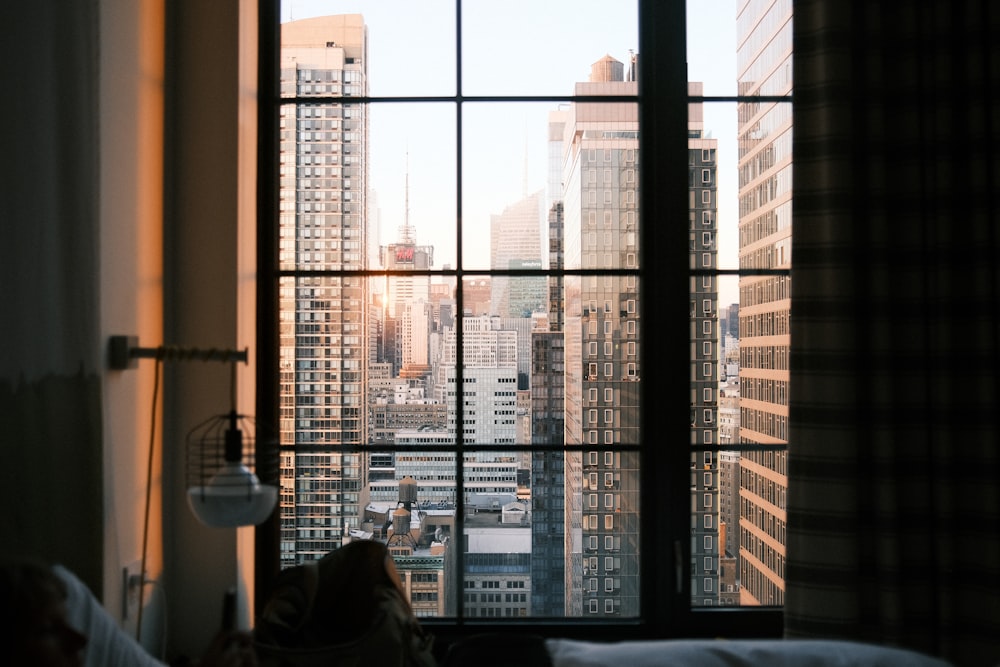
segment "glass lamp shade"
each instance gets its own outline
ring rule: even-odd
[[[269,517],[276,503],[277,497],[277,487],[270,485],[261,484],[257,476],[239,461],[227,461],[215,475],[205,485],[188,487],[188,504],[199,521],[210,527],[233,527],[255,525],[261,523]]]

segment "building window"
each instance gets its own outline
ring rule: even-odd
[[[724,265],[715,248],[725,240],[714,215],[736,173],[716,179],[723,149],[710,142],[728,126],[687,127],[688,94],[684,54],[669,49],[685,42],[684,0],[627,0],[600,27],[630,22],[638,60],[622,52],[615,63],[598,62],[612,45],[597,48],[592,62],[572,64],[607,80],[546,84],[535,67],[497,76],[477,66],[507,22],[532,20],[505,15],[503,3],[444,3],[445,14],[425,18],[440,7],[420,7],[420,21],[444,27],[440,39],[422,40],[386,27],[379,3],[335,4],[340,15],[335,30],[356,31],[356,42],[324,34],[321,48],[334,60],[312,58],[301,40],[289,40],[287,53],[268,31],[292,33],[316,17],[304,16],[287,1],[275,5],[282,27],[262,21],[261,44],[274,55],[274,70],[260,89],[281,91],[260,104],[263,126],[276,128],[272,149],[262,146],[261,195],[262,295],[257,416],[273,426],[288,473],[274,535],[261,531],[258,563],[287,565],[317,558],[343,544],[352,530],[380,524],[372,507],[397,502],[403,469],[418,475],[418,501],[444,506],[466,497],[463,517],[495,511],[479,497],[517,498],[519,486],[530,488],[532,500],[562,500],[547,518],[536,504],[532,520],[563,522],[563,501],[588,508],[587,529],[611,534],[586,536],[585,548],[614,550],[624,566],[599,599],[577,600],[570,616],[603,611],[663,628],[684,626],[639,614],[640,596],[673,599],[673,589],[650,590],[639,568],[639,552],[671,554],[682,543],[684,558],[697,565],[687,530],[664,535],[659,510],[699,504],[687,484],[658,484],[659,475],[688,470],[702,453],[708,462],[723,435],[713,393],[721,367],[718,273],[738,265],[760,305],[775,294],[765,249]],[[479,192],[500,193],[501,178],[490,170],[517,141],[498,141],[521,125],[531,106],[543,110],[542,136],[561,137],[549,124],[579,122],[579,146],[543,145],[537,196],[523,189],[479,212]],[[748,219],[749,201],[732,196],[749,249],[767,245],[769,218]],[[405,56],[394,63],[399,72],[420,68],[421,76],[391,78],[392,71],[375,69],[389,34],[399,35]],[[678,295],[698,306],[697,321],[659,324],[660,314],[674,312]],[[515,568],[496,554],[462,553],[465,566]],[[641,108],[635,80],[644,57],[657,64]],[[377,454],[394,467],[376,485],[364,477]],[[451,545],[466,545],[475,525],[471,520],[454,525]],[[712,494],[703,494],[704,527],[718,524]],[[553,55],[580,37],[552,30]],[[561,534],[532,550],[556,554],[566,547]],[[438,572],[459,590],[470,581],[465,572]],[[614,468],[601,478],[582,471],[584,463]],[[744,360],[768,355],[759,345],[740,348]],[[594,490],[599,479],[615,493],[581,492],[584,479]],[[703,417],[696,429],[671,431],[688,422],[688,412]],[[377,192],[382,238],[375,233],[373,192]],[[462,29],[463,54],[453,52],[453,29]],[[417,8],[392,4],[403,23]],[[564,575],[530,584],[564,586]],[[551,198],[549,182],[572,189]],[[738,46],[714,44],[717,57]],[[359,500],[371,494],[380,498],[369,508]],[[425,50],[428,40],[444,46],[441,52]],[[507,614],[482,607],[484,618]],[[692,593],[691,606],[711,604]],[[656,127],[639,126],[643,118],[656,118]],[[329,80],[351,85],[338,93]],[[642,223],[681,219],[682,225]],[[401,130],[421,127],[404,141]],[[706,247],[686,254],[699,238]],[[767,326],[766,315],[747,332]],[[547,615],[532,607],[517,614]],[[410,140],[426,149],[407,152]],[[607,509],[602,529],[596,511]],[[620,600],[602,596],[621,589]],[[553,163],[566,173],[548,174]],[[420,415],[401,409],[420,405]]]

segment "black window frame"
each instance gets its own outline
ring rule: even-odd
[[[688,103],[741,102],[743,97],[692,97],[688,96],[685,0],[638,0],[640,72],[637,100],[640,106],[640,152],[659,158],[644,161],[640,174],[640,282],[658,287],[640,305],[647,332],[655,326],[657,339],[683,341],[672,355],[664,345],[643,346],[643,406],[640,418],[642,434],[656,434],[659,441],[688,442],[690,426],[687,343],[689,335],[689,280],[700,273],[689,268],[688,224]],[[444,644],[467,635],[486,632],[523,632],[536,635],[608,640],[685,637],[781,637],[783,614],[779,607],[692,607],[690,587],[690,448],[647,447],[641,450],[641,494],[644,510],[640,516],[642,591],[640,617],[615,621],[574,618],[559,619],[420,619]],[[279,400],[278,363],[278,108],[283,101],[279,94],[280,0],[258,0],[259,83],[257,176],[258,258],[256,351],[258,442],[268,441],[267,424],[277,424]],[[258,609],[279,569],[279,519],[276,515],[255,529],[255,590]],[[532,101],[528,98],[496,96],[479,101]],[[739,274],[737,270],[715,269],[700,272],[718,276]],[[676,220],[676,224],[656,224],[660,220]],[[469,275],[492,273],[478,268]],[[679,378],[674,382],[650,378]]]

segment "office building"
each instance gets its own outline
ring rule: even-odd
[[[533,615],[530,572],[531,532],[522,503],[510,502],[494,511],[476,513],[466,517],[465,538],[468,547],[465,554],[464,607],[469,618],[521,618]]]
[[[738,107],[739,185],[739,265],[744,270],[789,269],[791,265],[792,105],[772,102],[743,103]],[[740,443],[774,445],[788,442],[790,319],[791,297],[789,276],[750,275],[741,277],[739,289],[739,315]],[[784,580],[787,471],[787,454],[783,451],[744,451],[740,460],[741,550],[739,556],[742,605],[780,605],[784,603]],[[737,21],[737,58],[738,90],[741,95],[790,95],[792,88],[792,0],[776,0],[769,2],[740,2]]]
[[[593,450],[567,452],[564,461],[565,490],[564,537],[566,615],[588,617],[637,615],[639,611],[638,532],[638,457],[631,452],[600,451],[600,446],[638,442],[639,386],[639,325],[638,288],[635,276],[611,275],[565,276],[565,444],[595,446]],[[638,110],[629,102],[575,103],[563,113],[550,116],[550,141],[561,145],[564,238],[563,257],[566,270],[638,269]],[[623,63],[607,56],[593,65],[590,81],[575,84],[577,96],[637,94],[636,80],[625,80]],[[561,129],[561,141],[552,137]]]

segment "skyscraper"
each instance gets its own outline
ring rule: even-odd
[[[565,279],[565,444],[594,445],[594,449],[568,452],[565,457],[565,610],[568,616],[631,616],[639,613],[638,530],[638,457],[633,453],[599,449],[603,445],[638,442],[639,389],[639,324],[638,287],[635,275],[596,274],[603,270],[638,268],[638,108],[631,102],[577,103],[551,119],[562,131],[562,198],[565,227],[564,265],[567,270],[594,270],[594,275],[568,275]],[[625,80],[623,64],[607,55],[592,66],[590,81],[575,84],[575,95],[636,95],[636,81]]]
[[[565,577],[566,567],[564,535],[565,497],[564,453],[555,449],[548,451],[532,451],[531,457],[530,483],[532,498],[531,608],[534,615],[556,617],[565,615]],[[531,445],[560,445],[564,443],[565,416],[564,383],[565,366],[563,322],[562,277],[549,277],[547,330],[533,330],[531,336]],[[548,218],[549,265],[552,270],[563,269],[563,222],[561,201],[551,205]],[[561,125],[550,116],[550,133],[561,138]],[[560,156],[557,152],[553,163],[557,164]]]
[[[336,445],[359,446],[366,436],[365,377],[368,360],[369,301],[365,281],[359,277],[326,276],[283,280],[280,288],[281,444],[286,445],[335,445],[331,452],[282,453],[281,461],[281,561],[283,566],[318,557],[340,546],[348,531],[359,526],[364,461],[358,451],[339,450]],[[280,261],[283,268],[336,270],[364,268],[367,253],[366,198],[368,177],[367,148],[368,121],[365,106],[341,103],[341,99],[367,93],[367,30],[361,15],[354,14],[306,19],[282,24],[281,96],[300,100],[282,105],[280,113]],[[300,99],[310,97],[338,98],[313,103]]]
[[[691,294],[691,442],[711,447],[719,442],[718,410],[718,386],[720,375],[718,277],[707,273],[692,279]],[[691,453],[692,530],[691,601],[692,606],[714,605],[718,602],[720,557],[724,550],[719,540],[719,471],[718,458],[711,449]],[[703,125],[703,104],[689,104],[688,134],[689,170],[689,242],[691,267],[711,272],[717,268],[718,200],[717,175],[717,140],[705,136]],[[701,82],[689,82],[689,95],[699,96],[704,92]]]
[[[563,172],[564,262],[566,269],[610,270],[603,275],[565,277],[565,444],[615,445],[637,443],[640,329],[640,307],[636,278],[627,274],[638,263],[638,114],[634,104],[613,103],[575,103],[566,112],[550,115],[551,135],[561,127]],[[594,449],[568,453],[564,459],[565,495],[565,583],[568,615],[633,615],[639,612],[638,531],[638,457],[631,452]],[[691,283],[691,442],[663,443],[680,448],[701,444],[714,448],[718,439],[718,285],[714,274],[717,258],[717,141],[704,135],[701,104],[691,104],[689,111],[689,239],[692,267],[706,272]],[[717,457],[711,451],[692,450],[692,529],[691,604],[710,605],[718,601],[719,550]],[[593,64],[590,82],[577,84],[576,95],[619,95],[636,93],[635,62],[630,63],[628,80],[622,63],[608,56]],[[701,95],[701,83],[689,86],[691,95]]]
[[[739,262],[741,269],[788,269],[791,264],[791,217],[792,107],[788,102],[741,103],[738,110],[739,182]],[[745,444],[780,445],[788,442],[790,278],[778,275],[742,276],[739,289],[740,401],[740,442]],[[787,471],[785,450],[769,451],[744,451],[740,459],[740,552],[741,604],[780,605],[784,603],[784,580]],[[742,95],[789,95],[792,88],[792,0],[775,0],[768,2],[740,2],[737,18],[737,60],[738,92]]]

